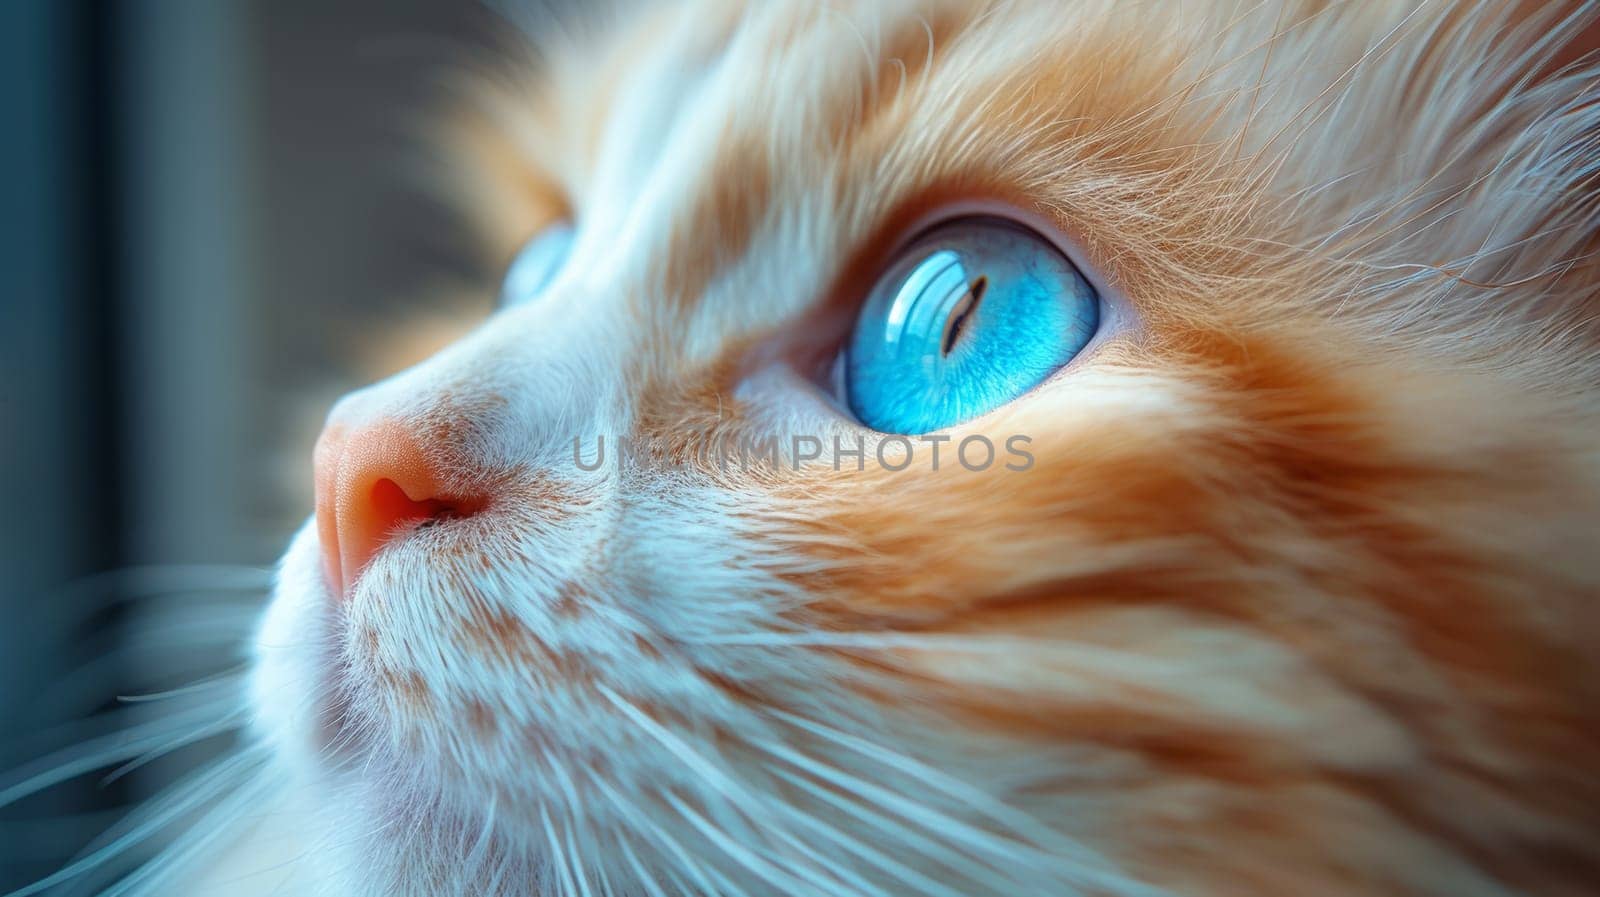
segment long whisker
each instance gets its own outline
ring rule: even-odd
[[[103,893],[100,897],[121,897],[138,892],[154,895],[156,887],[164,878],[186,869],[193,861],[209,852],[215,844],[233,831],[232,824],[268,797],[277,784],[270,776],[256,775],[226,794],[209,813],[187,830],[184,840],[177,847],[167,850]],[[256,760],[259,768],[265,765],[265,755],[250,758]]]
[[[654,821],[636,819],[636,824],[641,823],[642,832],[662,846],[696,883],[700,893],[710,895],[730,893],[744,897],[750,897],[743,890],[736,887],[717,871],[695,860],[679,841]],[[629,801],[601,776],[595,779],[596,787],[610,799],[617,808],[630,807]],[[713,884],[713,877],[717,883]]]
[[[968,879],[981,881],[998,877],[981,872],[961,871],[957,859],[951,856],[952,847],[920,834],[917,828],[867,809],[861,804],[787,770],[772,769],[774,775],[822,803],[836,809],[874,829],[891,841],[910,848],[932,862],[955,870]],[[899,879],[911,884],[921,893],[951,897],[962,897],[960,891],[878,851],[870,851],[874,856],[858,855]],[[816,824],[809,827],[819,830],[836,843],[842,843],[852,839],[813,819]],[[824,830],[832,831],[837,837],[828,836]]]
[[[102,786],[115,782],[132,772],[160,758],[189,745],[197,743],[218,735],[237,730],[243,726],[249,715],[247,711],[241,709],[210,725],[203,726],[137,756],[108,773],[101,781]]]
[[[575,897],[577,886],[572,874],[572,862],[553,827],[547,806],[541,806],[539,814],[550,852],[549,865],[553,866],[558,876],[557,880],[562,897]]]
[[[13,892],[5,897],[28,897],[95,870],[122,855],[131,848],[149,839],[185,814],[215,798],[241,777],[240,773],[262,765],[263,757],[257,754],[247,753],[222,759],[169,789],[165,796],[147,803],[107,834],[114,835],[109,841],[49,876]]]
[[[196,600],[210,600],[219,592],[250,592],[264,594],[270,589],[273,577],[272,569],[243,565],[173,565],[126,566],[79,579],[62,586],[55,598],[72,607],[100,607],[153,596],[176,597],[191,596]]]
[[[959,892],[951,890],[948,885],[937,881],[886,854],[883,850],[871,847],[862,838],[852,837],[810,815],[793,810],[797,823],[814,832],[846,852],[856,856],[871,866],[887,874],[897,881],[910,887],[923,894],[950,897],[962,897]],[[809,793],[815,793],[814,786],[809,783],[801,782],[798,786]]]
[[[785,745],[767,741],[762,746],[767,752],[807,773],[829,782],[836,786],[874,801],[877,805],[928,827],[928,823],[935,822],[960,835],[950,838],[952,843],[962,843],[972,836],[976,836],[998,852],[1009,855],[1015,861],[1027,864],[1037,864],[1044,857],[1026,845],[974,829],[965,823],[925,804],[911,800],[898,793],[813,759]]]
[[[54,785],[99,768],[135,757],[152,750],[160,751],[170,745],[176,747],[195,727],[204,728],[215,726],[223,701],[204,706],[173,716],[130,727],[50,754],[20,769],[13,774],[14,782],[0,789],[0,808]]]
[[[627,839],[618,839],[618,846],[622,853],[625,861],[632,868],[636,880],[646,891],[649,897],[667,897],[658,884],[654,874],[646,870],[629,844]]]
[[[857,888],[857,893],[876,893],[877,889],[853,873],[819,856],[801,840],[768,818],[757,818],[754,811],[768,808],[774,802],[749,790],[665,728],[656,723],[611,689],[601,684],[600,691],[637,724],[716,790],[733,810],[753,823],[765,838],[776,840],[814,862],[786,868],[776,864],[748,846],[735,841],[676,796],[668,794],[665,798],[671,806],[704,836],[736,862],[770,883],[792,889],[791,879],[801,879],[803,883],[830,890],[841,884]]]
[[[1073,844],[1063,835],[1032,816],[996,798],[982,789],[900,752],[894,751],[882,745],[786,710],[773,709],[770,714],[790,724],[848,749],[948,796],[1042,846],[1048,844],[1054,850],[1070,849],[1082,859],[1100,859],[1081,845]]]
[[[471,848],[466,854],[465,869],[476,871],[489,855],[499,800],[497,793],[491,797],[480,826],[480,831]],[[463,875],[462,889],[470,878]],[[492,889],[487,892],[494,895],[495,891]]]

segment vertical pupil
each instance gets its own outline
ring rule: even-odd
[[[941,348],[942,354],[949,355],[965,323],[982,299],[987,288],[987,276],[980,276],[972,282],[952,310],[947,322]]]

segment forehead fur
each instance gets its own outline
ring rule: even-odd
[[[1533,331],[1588,318],[1559,316],[1590,250],[1593,172],[1574,161],[1594,144],[1583,72],[1556,72],[1549,63],[1582,24],[1580,7],[1554,5],[1535,11],[1425,3],[1183,4],[1154,16],[1146,4],[1076,3],[709,4],[663,4],[612,16],[597,74],[593,47],[554,42],[546,51],[533,105],[508,100],[517,120],[499,130],[518,150],[474,171],[504,187],[526,178],[529,163],[569,196],[591,200],[581,211],[595,232],[614,236],[631,221],[644,239],[635,264],[664,266],[651,285],[683,305],[718,299],[709,281],[750,273],[738,264],[757,247],[784,252],[790,278],[823,275],[911,204],[971,193],[1010,199],[1050,214],[1150,314],[1227,314],[1241,291],[1258,297],[1276,279],[1288,290],[1327,293],[1250,305],[1248,319],[1334,302],[1351,315],[1376,294],[1385,324],[1499,340],[1528,331],[1472,313],[1473,300],[1530,277],[1555,298],[1529,310]],[[738,297],[714,313],[812,301],[821,284],[799,278],[786,296]],[[498,241],[514,245],[539,224],[536,212]]]

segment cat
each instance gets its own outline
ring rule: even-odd
[[[439,187],[473,216],[484,256],[509,271],[504,309],[436,357],[339,402],[317,446],[317,512],[288,548],[253,644],[247,744],[192,787],[215,807],[140,873],[135,893],[340,895],[942,895],[1571,895],[1600,893],[1600,449],[1600,80],[1594,6],[1415,2],[1130,3],[1093,0],[692,1],[606,7],[527,27],[531,50],[464,81],[438,132],[450,160]]]

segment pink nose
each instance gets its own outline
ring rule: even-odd
[[[314,457],[317,525],[330,585],[346,596],[368,563],[408,523],[445,516],[467,516],[482,505],[471,497],[443,496],[435,465],[405,425],[393,419],[380,419],[354,426],[331,422],[318,439]]]

